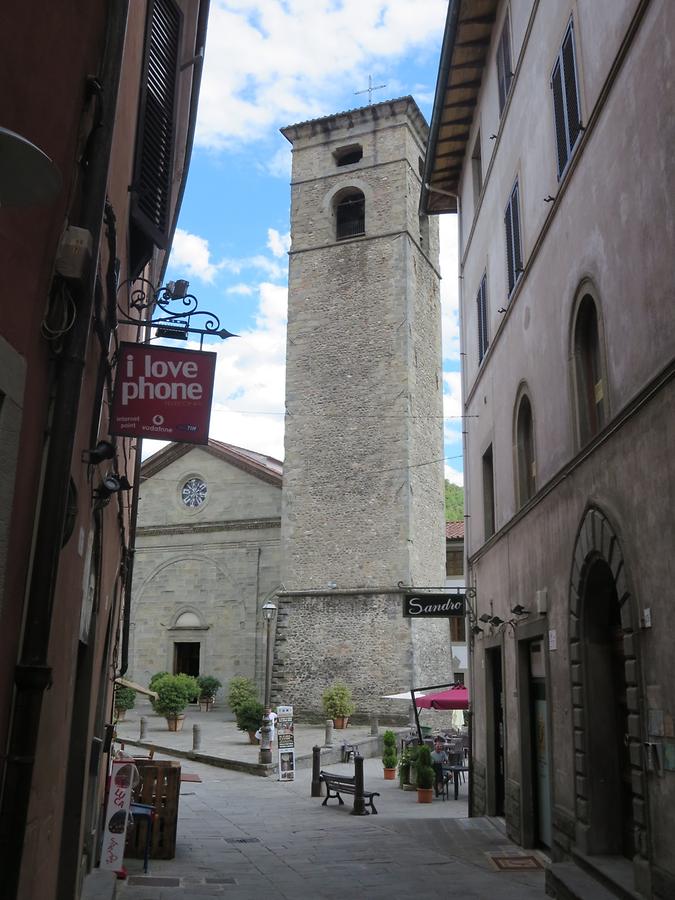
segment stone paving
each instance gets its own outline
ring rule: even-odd
[[[384,781],[380,759],[367,759],[364,764],[366,789],[381,792],[375,802],[379,815],[350,816],[352,798],[346,797],[342,808],[333,799],[323,808],[322,799],[310,797],[311,770],[300,770],[294,783],[286,783],[181,759],[182,772],[201,776],[202,782],[182,782],[176,854],[173,860],[151,860],[148,878],[142,875],[142,860],[126,860],[129,879],[118,883],[117,900],[197,900],[207,896],[252,900],[263,896],[299,900],[359,898],[449,897],[525,900],[544,897],[544,871],[498,871],[489,854],[523,857],[526,853],[508,841],[498,825],[486,819],[466,819],[466,784],[461,786],[459,801],[435,799],[432,804],[417,804],[415,792],[403,792],[396,781]],[[331,764],[332,771],[352,773],[353,763]]]

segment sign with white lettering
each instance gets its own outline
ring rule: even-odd
[[[206,444],[208,437],[216,358],[216,353],[130,343],[121,343],[111,415],[110,433],[115,435],[153,438],[171,441]]]
[[[407,593],[404,598],[403,613],[405,617],[417,618],[438,617],[462,617],[466,616],[465,603],[466,597],[465,593],[448,594],[444,593]]]

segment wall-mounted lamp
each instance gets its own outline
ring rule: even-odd
[[[109,472],[103,479],[100,486],[94,490],[94,497],[100,501],[107,501],[114,494],[122,490],[130,490],[132,487],[125,475],[118,475],[113,472]]]
[[[498,616],[494,615],[489,620],[491,625],[495,627],[499,627],[500,625],[504,624],[504,620]]]
[[[97,465],[105,460],[112,459],[115,454],[115,449],[113,444],[108,441],[102,440],[98,442],[95,448],[86,450],[82,452],[82,461],[90,465]]]
[[[531,611],[518,604],[511,609],[511,611],[514,615],[519,616],[529,615]]]
[[[480,625],[474,624],[471,629],[471,633],[474,635],[483,634],[483,629],[479,626]]]
[[[483,613],[479,618],[479,622],[480,621],[484,623],[489,623],[493,620],[491,615],[487,613]]]

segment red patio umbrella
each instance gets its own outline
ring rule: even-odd
[[[463,685],[456,685],[449,689],[435,693],[431,693],[419,697],[415,697],[415,703],[418,708],[444,710],[467,710],[469,707],[469,696],[467,687]]]

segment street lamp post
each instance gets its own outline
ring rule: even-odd
[[[263,722],[261,728],[261,742],[259,756],[259,763],[264,764],[272,764],[272,758],[270,712],[271,679],[273,662],[273,643],[271,639],[271,625],[277,611],[277,607],[272,602],[268,602],[263,605],[262,610],[263,617],[266,623],[266,656]]]

